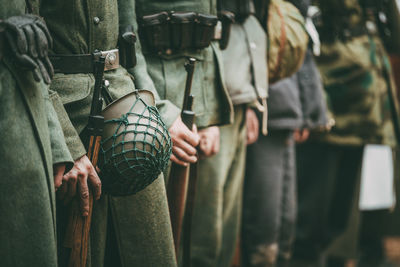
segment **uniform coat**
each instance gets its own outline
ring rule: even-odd
[[[51,102],[54,98],[49,96],[47,86],[43,83],[35,82],[31,73],[23,70],[14,64],[11,54],[6,48],[0,52],[7,57],[0,61],[0,134],[1,138],[0,155],[0,266],[37,266],[52,267],[57,266],[55,215],[55,203],[53,173],[53,163],[69,162],[68,169],[72,164],[72,159],[65,144],[61,128]],[[25,1],[1,1],[0,19],[5,19],[12,16],[25,14]]]
[[[114,242],[111,247],[118,250],[115,255],[119,259],[121,266],[175,266],[175,260],[172,236],[165,190],[164,180],[159,178],[147,188],[135,195],[127,197],[114,197],[104,194],[100,200],[94,203],[91,234],[91,265],[96,267],[107,266],[104,262],[106,250],[107,234],[113,233]],[[110,0],[104,1],[96,0],[74,1],[60,0],[42,0],[39,13],[45,18],[54,39],[54,47],[53,52],[57,54],[82,54],[93,53],[96,49],[104,51],[116,48],[119,24],[127,23],[136,25],[135,10],[135,0]],[[51,88],[59,94],[64,104],[74,128],[63,127],[68,132],[67,139],[69,147],[75,160],[85,154],[85,150],[77,134],[81,132],[86,124],[88,119],[94,84],[94,78],[92,74],[57,74],[52,84]],[[151,82],[144,67],[139,45],[137,45],[138,65],[133,72],[133,78],[123,67],[105,72],[105,77],[110,83],[109,91],[114,100],[134,90],[138,86],[144,86],[140,89],[154,90],[146,86]],[[68,122],[62,123],[65,127]]]

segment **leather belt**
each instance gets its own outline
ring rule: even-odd
[[[112,50],[96,52],[92,54],[62,54],[50,55],[49,57],[54,69],[55,73],[73,74],[84,73],[94,73],[94,62],[98,57],[103,56],[105,57],[105,71],[116,69],[119,67],[119,49],[114,49]]]

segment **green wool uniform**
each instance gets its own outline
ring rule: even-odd
[[[176,266],[171,228],[169,217],[164,180],[159,178],[144,190],[135,195],[126,197],[113,197],[103,194],[100,200],[94,203],[91,233],[90,256],[91,266],[116,266],[118,260],[121,266]],[[92,54],[96,49],[103,51],[117,48],[118,32],[119,25],[136,24],[135,11],[135,0],[125,0],[121,1],[113,0],[102,1],[98,0],[73,1],[61,0],[43,0],[40,5],[40,13],[48,23],[50,31],[54,39],[53,53],[58,54]],[[94,78],[92,74],[85,73],[71,74],[59,74],[55,75],[51,88],[59,94],[64,104],[74,128],[64,127],[67,143],[75,160],[86,153],[84,148],[77,134],[83,130],[88,120],[94,84]],[[147,74],[143,59],[140,55],[139,45],[137,45],[138,66],[133,70],[133,78],[123,67],[105,72],[105,79],[110,82],[109,92],[112,98],[116,99],[130,93],[137,87],[155,90]],[[112,262],[104,264],[105,259],[112,258]],[[65,127],[68,122],[62,123]]]
[[[195,123],[199,128],[203,128],[212,125],[226,124],[231,122],[232,110],[232,106],[226,89],[223,84],[222,71],[222,59],[220,50],[217,42],[213,41],[210,46],[203,49],[184,49],[171,54],[159,54],[152,52],[147,43],[142,39],[143,53],[145,57],[148,71],[155,85],[158,95],[157,106],[166,125],[170,127],[180,114],[180,109],[183,102],[183,95],[186,78],[186,73],[184,67],[187,57],[194,57],[197,61],[193,80],[192,93],[195,97],[193,107],[196,117]],[[210,0],[202,0],[198,1],[182,0],[167,1],[163,0],[137,0],[137,17],[140,18],[146,15],[158,13],[163,11],[194,12],[210,15],[216,15],[217,11],[216,6],[216,1]]]
[[[178,50],[170,54],[166,53],[155,53],[151,50],[151,46],[142,38],[141,40],[149,74],[154,82],[159,97],[158,106],[164,120],[168,127],[179,117],[183,99],[186,76],[184,65],[188,57],[193,57],[197,60],[195,68],[191,94],[195,95],[193,107],[196,116],[195,123],[199,129],[205,128],[212,125],[223,125],[232,122],[232,105],[227,89],[224,85],[223,59],[218,42],[212,41],[210,45],[202,49],[195,49],[191,48]],[[223,226],[232,229],[233,233],[226,237],[229,254],[235,245],[238,225],[223,225],[222,203],[224,198],[223,189],[229,167],[233,160],[235,149],[230,153],[222,152],[222,156],[227,163],[212,157],[213,164],[208,164],[200,160],[192,230],[192,266],[218,266],[218,258],[221,253],[222,243]],[[210,15],[217,15],[216,1],[206,0],[177,0],[173,1],[151,0],[139,0],[137,4],[137,14],[139,18],[144,16],[158,13],[163,11],[192,12]],[[244,108],[238,108],[235,120],[234,131],[229,135],[223,135],[223,149],[231,144],[239,144],[240,150],[244,150]],[[225,200],[235,206],[240,201],[235,198],[240,187],[240,179],[236,179],[232,187],[232,195]],[[235,222],[240,216],[235,209]],[[241,176],[242,167],[238,168],[238,176]],[[219,168],[224,174],[214,171]]]
[[[265,99],[267,95],[266,39],[266,34],[254,16],[249,16],[243,21],[232,25],[228,47],[222,51],[226,84],[234,106],[234,119],[233,124],[220,127],[220,152],[216,155],[206,159],[200,160],[199,165],[200,173],[197,188],[193,219],[192,248],[192,266],[231,266],[234,254],[238,241],[240,231],[242,196],[246,154],[246,109],[257,100]]]
[[[35,82],[32,73],[23,70],[14,63],[9,50],[0,45],[0,55],[6,56],[0,62],[0,134],[2,142],[0,149],[0,244],[0,266],[57,266],[55,214],[55,202],[53,172],[53,164],[60,163],[68,163],[68,170],[72,165],[72,159],[65,144],[61,128],[52,104],[52,100],[56,101],[55,95],[49,95],[47,86],[43,83]],[[6,19],[11,16],[24,15],[26,10],[25,1],[1,1],[0,19]]]

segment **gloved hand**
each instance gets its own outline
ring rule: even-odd
[[[52,46],[52,39],[44,21],[40,17],[33,15],[23,15],[19,16],[14,16],[0,22],[0,28],[3,28],[5,35],[7,41],[18,65],[25,69],[33,71],[34,79],[39,82],[42,78],[46,84],[50,84],[54,71],[51,63],[48,57],[48,51]]]

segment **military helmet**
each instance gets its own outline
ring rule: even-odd
[[[105,121],[99,166],[101,170],[100,174],[102,181],[103,191],[111,195],[120,196],[132,195],[142,190],[152,183],[160,174],[167,167],[171,152],[171,140],[168,131],[159,114],[154,102],[154,97],[151,92],[144,90],[139,90],[131,93],[111,103],[104,109],[103,114]]]

